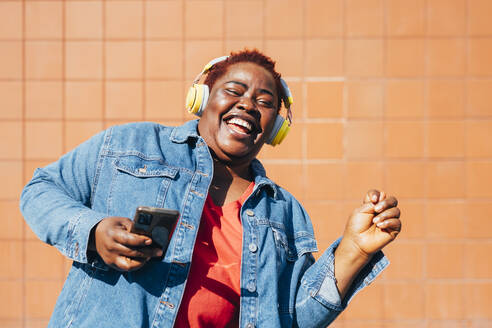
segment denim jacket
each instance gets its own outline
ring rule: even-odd
[[[24,189],[21,198],[21,208],[27,222],[41,240],[56,247],[61,253],[74,261],[51,318],[49,327],[172,327],[177,313],[186,283],[198,228],[204,204],[213,175],[213,162],[206,143],[197,133],[197,121],[191,121],[179,127],[166,127],[153,123],[134,123],[111,128],[96,135],[45,168],[37,169],[33,178]],[[339,239],[315,262],[311,253],[318,251],[310,219],[301,205],[286,191],[267,178],[260,162],[256,160],[251,163],[255,181],[254,190],[244,203],[240,211],[243,233],[240,285],[240,327],[324,327],[334,320],[358,291],[369,284],[389,263],[381,252],[376,253],[368,264],[359,273],[344,300],[340,299],[334,276],[334,251],[338,245]],[[141,269],[131,272],[120,272],[108,267],[96,254],[87,250],[90,231],[101,219],[110,216],[132,217],[137,206],[152,206],[179,210],[180,216],[165,256],[161,259],[152,259]]]

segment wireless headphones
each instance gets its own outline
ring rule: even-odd
[[[186,107],[187,111],[200,117],[202,115],[203,111],[207,104],[210,92],[209,87],[205,84],[198,84],[201,77],[205,74],[216,64],[227,59],[230,56],[221,56],[223,57],[216,58],[207,63],[201,72],[198,74],[188,92],[186,98]],[[292,121],[292,113],[290,108],[293,103],[293,98],[291,92],[286,83],[281,77],[280,80],[283,90],[283,95],[282,99],[287,110],[287,117],[285,118],[279,114],[276,117],[272,131],[266,142],[271,145],[274,146],[281,143],[289,132]]]

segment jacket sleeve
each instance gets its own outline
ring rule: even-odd
[[[346,307],[353,297],[361,290],[372,282],[387,266],[390,263],[380,250],[375,254],[368,264],[365,265],[354,280],[344,299],[342,300],[338,291],[334,274],[334,253],[341,239],[341,238],[332,244],[315,263],[310,253],[304,260],[314,262],[306,271],[302,277],[296,298],[295,310],[296,316],[295,320],[298,327],[325,327],[331,323]]]
[[[32,179],[24,188],[20,201],[21,211],[27,223],[38,237],[43,241],[56,247],[62,254],[75,261],[88,264],[87,250],[89,235],[92,228],[107,215],[93,211],[90,207],[99,170],[98,162],[105,140],[109,140],[110,135],[109,130],[101,132],[63,156],[57,161],[35,171]]]

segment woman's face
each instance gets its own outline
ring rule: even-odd
[[[271,73],[257,64],[246,62],[241,62],[230,66],[224,75],[217,79],[210,93],[209,100],[198,125],[199,132],[219,160],[235,165],[248,164],[255,158],[272,130],[279,106],[275,81]]]

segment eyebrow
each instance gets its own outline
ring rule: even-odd
[[[232,83],[240,85],[247,89],[249,87],[246,84],[238,81],[230,80],[232,81],[228,81],[225,83]],[[270,91],[266,89],[259,89],[260,92],[269,94],[270,95],[273,97],[274,97],[273,93]]]

